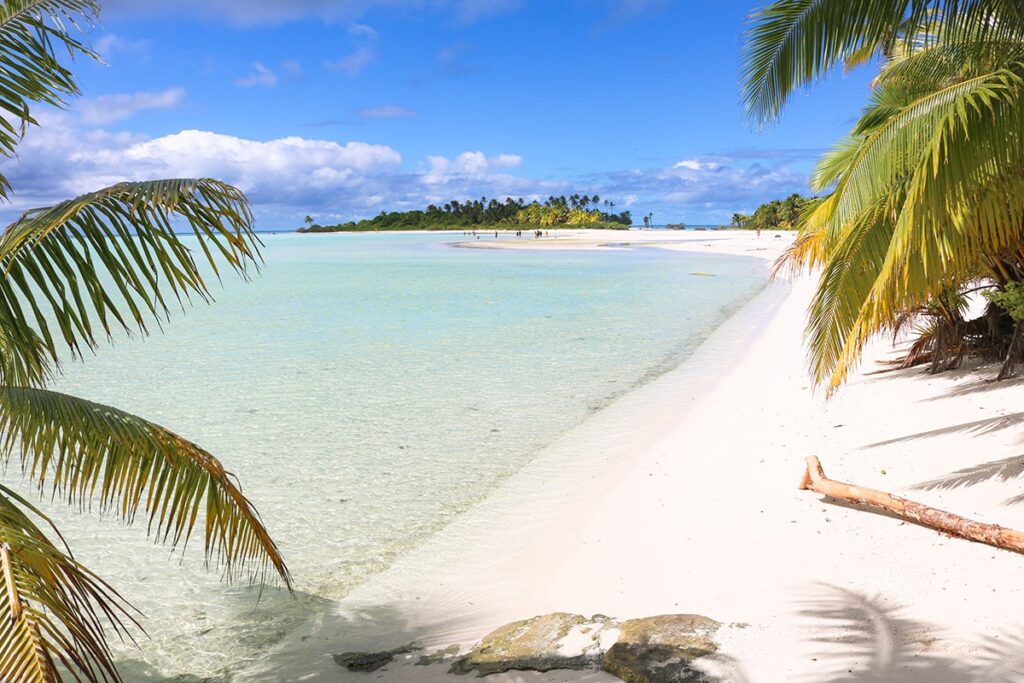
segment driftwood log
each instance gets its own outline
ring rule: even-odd
[[[829,497],[883,509],[905,520],[954,536],[1017,552],[1024,553],[1024,533],[997,525],[978,522],[952,513],[934,508],[878,490],[853,485],[827,478],[817,457],[811,456],[806,459],[806,469],[799,489],[813,491]]]

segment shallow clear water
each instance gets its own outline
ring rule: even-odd
[[[57,388],[133,411],[176,430],[213,451],[240,479],[284,551],[300,592],[296,600],[272,588],[257,603],[255,590],[225,586],[203,570],[201,549],[192,547],[182,559],[146,539],[144,527],[125,529],[116,521],[77,516],[52,505],[75,552],[146,614],[141,649],[121,648],[127,680],[161,680],[167,677],[224,677],[286,634],[325,601],[338,598],[467,509],[549,443],[622,394],[679,364],[717,323],[765,286],[764,268],[753,260],[683,254],[650,248],[610,252],[555,252],[454,249],[451,235],[284,235],[265,236],[266,269],[250,284],[227,280],[214,305],[174,316],[163,335],[123,342],[69,368]]]

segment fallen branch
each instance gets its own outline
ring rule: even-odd
[[[817,457],[811,456],[806,459],[807,467],[800,485],[800,489],[813,491],[833,498],[881,508],[911,522],[925,526],[950,535],[1018,552],[1024,553],[1024,533],[992,524],[981,523],[952,513],[940,510],[878,490],[856,486],[827,478]]]

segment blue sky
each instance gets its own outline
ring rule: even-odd
[[[846,131],[867,96],[868,71],[837,77],[793,101],[778,124],[760,133],[745,123],[737,92],[742,27],[758,0],[180,0],[106,0],[102,23],[88,34],[108,64],[77,63],[85,96],[65,112],[43,112],[42,127],[29,133],[16,160],[3,162],[17,195],[8,213],[128,178],[209,175],[240,185],[253,201],[261,229],[292,227],[308,212],[324,223],[480,195],[533,197],[576,192],[597,193],[639,216],[653,210],[656,222],[717,223],[766,200],[804,189],[815,157]]]

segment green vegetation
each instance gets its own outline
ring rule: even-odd
[[[630,212],[613,213],[614,202],[602,201],[598,195],[591,196],[574,194],[570,196],[551,196],[542,203],[535,201],[527,203],[522,199],[506,198],[505,202],[485,198],[464,202],[454,200],[441,206],[430,205],[426,209],[402,212],[382,212],[374,218],[332,225],[317,225],[307,215],[307,226],[298,232],[344,232],[419,230],[497,230],[542,229],[578,227],[613,229],[628,229],[632,221]]]
[[[792,230],[797,229],[801,213],[810,200],[795,193],[783,200],[774,200],[759,206],[751,216],[740,213],[733,214],[730,225],[735,228],[754,230]]]
[[[248,202],[238,189],[210,179],[120,183],[52,206],[26,212],[0,235],[0,463],[20,472],[36,493],[65,499],[83,512],[91,506],[131,524],[139,515],[157,540],[182,549],[195,530],[203,539],[207,560],[220,565],[226,576],[262,580],[266,572],[277,572],[290,588],[289,571],[251,503],[217,458],[184,438],[131,413],[47,389],[66,353],[79,360],[116,332],[145,334],[148,326],[166,319],[170,307],[191,297],[210,298],[195,255],[212,267],[227,266],[244,276],[259,260]],[[54,524],[17,492],[0,485],[0,681],[52,683],[68,677],[88,681],[120,681],[106,640],[105,625],[120,637],[132,637],[137,614],[112,587],[74,558]],[[28,105],[59,104],[80,92],[73,74],[58,60],[72,56],[97,56],[68,31],[95,21],[100,7],[94,0],[8,0],[0,6],[1,105],[6,117],[0,129],[0,155],[13,157],[24,128],[37,124]],[[193,252],[171,227],[189,227],[202,248]],[[7,179],[0,175],[0,196],[11,192]]]
[[[807,328],[812,375],[834,391],[860,360],[866,341],[877,333],[898,331],[911,321],[919,337],[905,363],[930,363],[933,372],[957,367],[969,353],[1002,360],[1001,378],[1012,375],[1022,356],[1022,322],[1013,316],[1014,307],[997,295],[982,319],[965,320],[967,294],[978,289],[1013,293],[1024,278],[1024,24],[1024,6],[1017,0],[893,0],[886,2],[778,0],[754,14],[744,54],[743,94],[748,115],[759,125],[776,118],[790,95],[841,67],[880,63],[868,104],[851,131],[820,160],[812,178],[812,189],[824,195],[810,201],[800,220],[799,237],[780,266],[795,270],[821,270]]]

